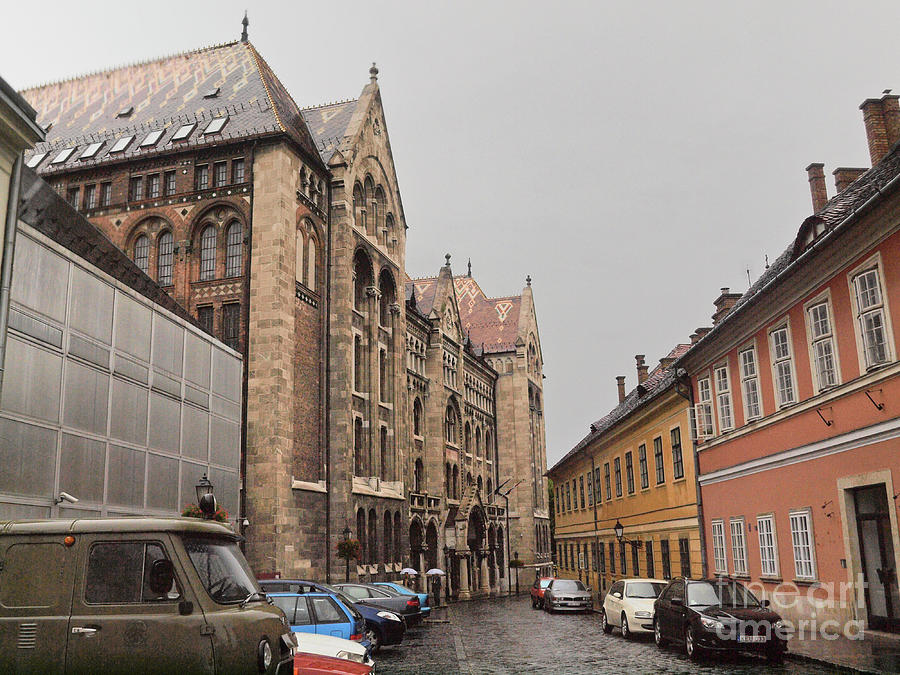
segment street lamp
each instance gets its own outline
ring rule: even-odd
[[[630,544],[634,548],[642,548],[644,542],[640,541],[633,541],[628,539],[624,537],[624,528],[622,524],[617,520],[616,524],[615,524],[613,529],[616,537],[619,542],[624,542]]]
[[[212,519],[218,509],[217,501],[213,492],[214,486],[209,480],[205,472],[195,487],[197,499],[197,503],[205,519]]]
[[[343,531],[344,541],[349,541],[351,532],[349,525],[345,524],[345,527]],[[349,582],[349,556],[345,560],[345,582]]]

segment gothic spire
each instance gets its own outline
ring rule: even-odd
[[[241,37],[241,42],[248,42],[248,28],[249,22],[247,12],[245,9],[245,14],[241,22],[243,27]]]

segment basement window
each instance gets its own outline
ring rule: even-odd
[[[98,152],[102,146],[104,142],[95,142],[87,146],[84,151],[80,154],[79,159],[88,159],[94,157]]]
[[[50,164],[60,164],[66,162],[75,150],[75,147],[71,147],[63,150],[58,153],[54,158]]]
[[[171,140],[173,141],[177,141],[186,139],[191,133],[195,127],[196,123],[183,124],[177,131],[176,131]]]
[[[205,135],[215,134],[221,132],[228,120],[228,116],[213,119],[205,129],[203,133]]]
[[[48,154],[47,152],[42,152],[34,154],[27,162],[26,165],[30,168],[34,168],[38,166]]]
[[[111,148],[109,152],[110,154],[122,152],[128,147],[134,138],[134,135],[127,135],[119,138]]]
[[[140,147],[151,147],[155,145],[159,141],[163,134],[163,130],[157,130],[149,133],[140,144]]]

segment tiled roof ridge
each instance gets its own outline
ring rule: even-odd
[[[277,106],[274,101],[263,71],[260,66],[260,62],[265,65],[266,69],[270,72],[274,73],[268,64],[251,43],[247,42],[247,46],[253,58],[261,82],[265,91],[270,106],[281,131],[287,133],[287,130],[284,123],[281,119]],[[287,92],[291,100],[294,104],[299,109],[291,94]]]
[[[239,43],[238,39],[226,42],[220,43],[146,59],[118,65],[108,68],[78,74],[60,79],[38,84],[20,89],[19,93],[23,95],[30,91],[68,83],[82,79],[112,73],[118,71],[165,61],[180,57],[232,46]]]
[[[342,100],[320,104],[307,106],[299,108],[301,112],[311,110],[320,110],[325,108],[343,105],[350,103],[358,102],[359,98],[350,98]]]

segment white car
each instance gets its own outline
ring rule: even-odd
[[[294,632],[293,634],[298,644],[296,652],[301,653],[308,653],[339,658],[374,666],[374,662],[367,654],[366,648],[357,642],[336,637],[302,632]]]
[[[603,631],[608,634],[616,627],[620,627],[623,637],[629,639],[633,633],[654,632],[654,603],[658,595],[666,586],[668,582],[657,579],[636,578],[623,580],[614,583],[605,597],[601,611],[601,620]]]

